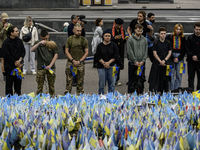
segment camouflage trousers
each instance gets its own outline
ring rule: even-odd
[[[42,93],[43,93],[43,87],[45,79],[45,74],[47,77],[47,79],[49,88],[49,92],[52,97],[55,93],[55,90],[54,85],[56,76],[55,74],[55,69],[52,69],[54,72],[52,75],[48,70],[43,69],[45,70],[37,70],[36,81],[38,84],[37,90],[37,94]]]
[[[77,69],[76,82],[77,80],[77,89],[76,91],[79,96],[80,93],[84,93],[83,85],[84,83],[85,67],[85,64],[82,64],[78,66]],[[66,89],[64,93],[64,94],[69,93],[71,93],[73,80],[73,77],[70,67],[72,64],[71,62],[67,62],[65,73],[66,73]]]

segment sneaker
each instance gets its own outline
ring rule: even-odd
[[[123,84],[120,82],[116,82],[116,86],[121,86]]]
[[[32,75],[36,75],[37,73],[34,71],[31,72]]]
[[[28,73],[24,72],[22,73],[25,75]]]

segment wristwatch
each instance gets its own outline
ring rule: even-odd
[[[80,64],[82,64],[82,62],[83,61],[79,60]]]
[[[72,57],[71,62],[72,64],[74,59]]]

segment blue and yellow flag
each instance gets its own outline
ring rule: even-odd
[[[117,76],[117,75],[119,71],[119,67],[113,67],[113,72],[112,77]]]
[[[18,80],[19,78],[20,80],[24,79],[24,75],[19,67],[16,68],[12,70],[10,75],[16,76],[14,75],[16,75]]]
[[[185,63],[181,63],[180,66],[180,72],[181,74],[185,74]]]
[[[51,69],[49,69],[50,74],[53,74],[55,72]],[[44,68],[47,66],[43,65],[43,69]]]
[[[70,68],[73,76],[76,76],[77,74],[77,68],[71,65]]]
[[[137,73],[138,76],[141,76],[142,74],[142,73],[144,66],[138,66]]]
[[[167,65],[166,68],[166,76],[171,76],[172,70],[172,65]]]

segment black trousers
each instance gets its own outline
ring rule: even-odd
[[[148,47],[148,55],[151,62],[153,63],[154,59],[152,47]]]
[[[188,62],[188,87],[194,90],[194,85],[195,71],[197,74],[197,90],[199,90],[200,88],[200,62],[196,62],[192,61],[193,62]]]
[[[6,88],[6,93],[4,94],[9,95],[7,94],[13,95],[13,85],[14,83],[14,88],[15,94],[21,95],[21,88],[22,80],[16,78],[18,77],[16,75],[14,76],[9,74],[11,74],[11,70],[7,70],[5,71],[6,75],[6,86],[5,90]]]
[[[135,92],[132,87],[133,83],[137,82],[138,79],[137,72],[138,67],[133,64],[135,63],[129,62],[128,63],[128,93],[132,93]],[[145,66],[145,62],[144,65],[144,67],[142,72],[142,76],[141,76],[143,79],[143,83],[145,80],[144,74],[145,68],[144,70]]]

